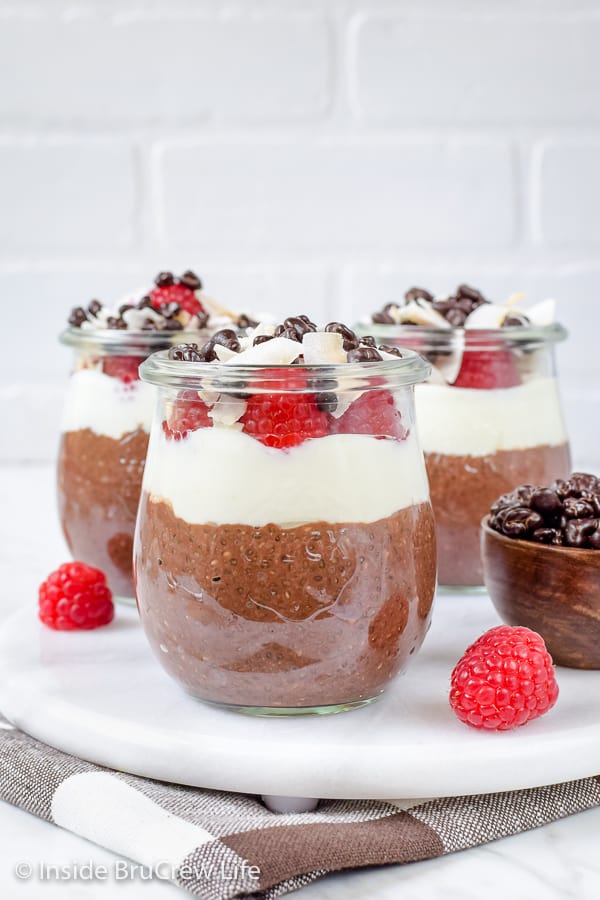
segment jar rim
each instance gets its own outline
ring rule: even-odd
[[[141,379],[153,385],[183,389],[225,391],[239,391],[241,382],[253,393],[281,392],[286,393],[302,393],[314,391],[342,390],[357,391],[387,389],[404,386],[411,386],[426,380],[432,371],[429,362],[413,350],[401,348],[402,357],[387,360],[353,363],[306,365],[255,364],[239,365],[216,362],[192,362],[168,359],[168,349],[154,353],[143,362],[139,370]],[[289,385],[289,374],[299,371],[309,374],[309,387],[303,384]],[[320,387],[310,386],[310,376],[322,382]],[[323,379],[334,381],[336,386],[323,386]]]
[[[148,355],[158,350],[189,340],[203,341],[208,338],[209,331],[187,331],[177,330],[145,331],[139,330],[96,328],[82,328],[73,326],[69,326],[58,335],[60,343],[78,349],[89,349],[99,353],[107,353],[126,356]]]
[[[383,343],[390,340],[402,342],[404,339],[409,344],[416,339],[427,346],[438,347],[452,343],[461,342],[466,350],[517,348],[524,345],[539,344],[554,344],[565,340],[569,334],[566,328],[558,322],[543,326],[527,325],[520,325],[486,329],[444,328],[401,324],[397,325],[374,323],[367,323],[363,321],[353,326],[358,335],[371,335]]]

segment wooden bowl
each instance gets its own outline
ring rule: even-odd
[[[481,544],[485,584],[494,605],[501,618],[508,624],[525,626],[541,634],[553,659],[556,664],[581,669],[600,669],[600,551],[557,547],[509,538],[491,529],[486,516],[482,522]]]

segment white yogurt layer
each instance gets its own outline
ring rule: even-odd
[[[238,524],[261,526],[271,523],[284,526],[320,521],[335,523],[376,521],[408,506],[428,501],[428,486],[422,455],[415,436],[411,434],[405,441],[381,440],[365,435],[333,435],[307,441],[297,447],[286,450],[267,447],[245,433],[220,428],[204,428],[190,434],[182,441],[169,440],[158,430],[152,434],[144,473],[144,488],[154,499],[170,501],[176,515],[191,524]]]
[[[502,450],[523,449],[546,445],[555,446],[567,441],[562,413],[557,380],[551,377],[539,377],[516,387],[493,390],[480,390],[433,384],[416,385],[416,415],[420,440],[424,452],[457,455],[484,456]]]
[[[149,433],[156,400],[155,386],[139,381],[127,384],[98,370],[83,368],[75,371],[70,378],[63,415],[62,432],[74,431],[88,428],[98,434],[116,439],[139,428]]]

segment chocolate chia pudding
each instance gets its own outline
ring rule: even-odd
[[[482,583],[483,573],[480,551],[480,523],[497,497],[512,490],[519,480],[534,484],[543,484],[570,471],[570,456],[568,444],[498,452],[481,457],[449,455],[430,453],[425,456],[436,526],[439,572],[444,584],[452,586],[476,586]]]
[[[571,463],[554,364],[554,344],[567,336],[565,330],[555,322],[555,303],[549,300],[523,309],[516,295],[503,304],[490,303],[478,290],[461,284],[452,295],[441,297],[421,288],[411,288],[400,303],[390,303],[372,316],[375,338],[396,346],[409,346],[426,357],[433,366],[429,381],[416,387],[417,420],[426,463],[437,530],[440,585],[454,588],[483,586],[483,572],[480,556],[480,522],[494,498],[525,481],[540,483],[567,475]]]
[[[133,597],[132,555],[133,538],[149,435],[145,430],[139,428],[117,439],[97,434],[88,428],[63,434],[59,453],[58,482],[59,511],[64,534],[73,556],[99,568],[105,573],[112,590],[119,596]]]
[[[405,359],[361,341],[341,322],[319,329],[306,317],[292,317],[270,331],[261,325],[245,339],[232,338],[225,343],[187,344],[153,356],[141,367],[142,378],[161,388],[149,447],[133,552],[140,619],[153,649],[165,670],[195,697],[254,714],[333,713],[363,704],[377,697],[420,647],[429,625],[435,582],[435,532],[422,453],[416,438],[413,417],[413,384],[427,373],[428,365],[409,350]]]
[[[135,521],[154,405],[154,389],[138,380],[138,367],[150,353],[173,345],[181,339],[181,333],[206,337],[214,332],[229,331],[232,325],[240,332],[257,324],[247,316],[230,312],[205,295],[199,278],[189,270],[178,278],[168,272],[160,272],[146,295],[129,299],[111,308],[97,300],[71,311],[68,329],[60,338],[76,350],[75,366],[70,378],[65,406],[58,469],[59,506],[62,526],[69,547],[75,558],[104,570],[114,595],[133,602],[132,552]]]
[[[428,629],[435,583],[435,543],[433,517],[428,503],[409,508],[370,524],[316,522],[292,528],[233,525],[192,525],[174,515],[171,504],[143,497],[139,540],[144,552],[136,571],[139,608],[148,639],[167,670],[195,696],[224,704],[263,707],[314,707],[349,703],[376,697],[420,646]]]

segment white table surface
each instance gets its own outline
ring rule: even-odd
[[[600,809],[582,813],[540,829],[437,860],[331,876],[304,889],[300,895],[308,900],[352,900],[366,897],[387,900],[401,896],[413,900],[431,900],[443,896],[445,900],[505,900],[508,889],[513,900],[565,900],[597,900],[600,895],[600,857],[597,850],[600,831]],[[112,873],[117,859],[112,853],[8,805],[0,802],[0,896],[4,899],[45,900],[113,898],[171,898],[186,896],[181,890],[160,881],[143,881],[137,878],[116,881]],[[26,589],[34,598],[38,585],[48,572],[68,558],[56,522],[53,468],[41,465],[0,468],[0,619],[14,610]],[[30,863],[36,870],[40,863],[58,866],[106,865],[108,880],[40,881],[39,877],[18,881],[14,868],[20,863]]]

